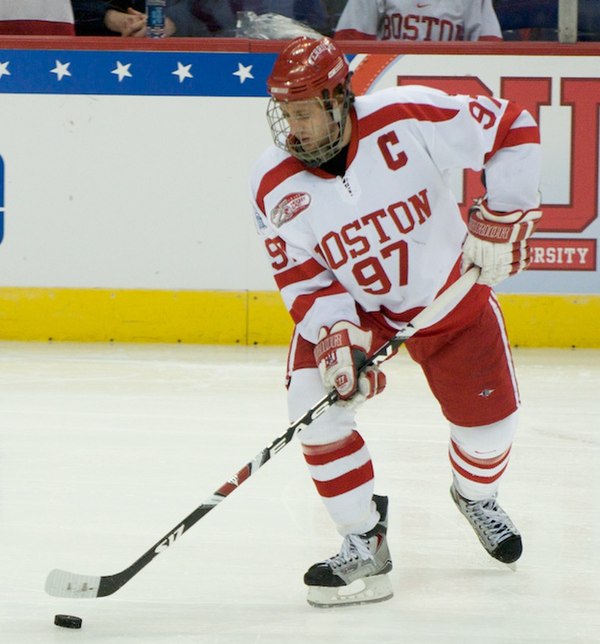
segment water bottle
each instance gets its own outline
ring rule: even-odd
[[[161,38],[165,37],[165,18],[166,0],[146,0],[147,36],[151,38]]]

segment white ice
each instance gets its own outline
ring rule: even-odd
[[[600,350],[515,350],[515,359],[523,401],[521,425],[499,499],[523,533],[524,553],[515,573],[488,557],[449,498],[450,473],[447,455],[447,427],[419,369],[403,351],[386,365],[389,383],[386,393],[362,407],[358,424],[369,445],[376,469],[376,491],[391,496],[389,540],[395,567],[390,576],[396,596],[382,604],[321,610],[307,605],[301,576],[309,565],[338,551],[340,543],[310,482],[296,439],[113,596],[100,599],[67,600],[48,597],[43,591],[46,574],[54,567],[91,575],[110,575],[127,567],[288,427],[283,380],[285,348],[143,345],[0,343],[0,643],[5,644],[64,643],[125,644],[373,644],[588,644],[600,641]],[[82,630],[70,631],[52,625],[56,612],[82,616]]]

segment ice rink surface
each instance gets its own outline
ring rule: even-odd
[[[341,542],[317,497],[295,440],[114,595],[100,599],[67,600],[48,597],[43,590],[47,572],[56,567],[84,574],[109,575],[126,568],[288,427],[283,381],[285,348],[146,345],[0,343],[0,643],[5,644],[64,643],[134,644],[481,644],[588,644],[600,641],[600,350],[514,350],[523,401],[521,425],[499,499],[523,534],[524,552],[515,573],[489,557],[449,498],[450,470],[447,455],[447,427],[421,373],[404,351],[385,365],[389,385],[383,395],[361,407],[358,425],[370,448],[376,471],[376,492],[390,495],[390,544],[395,566],[390,576],[396,596],[380,604],[322,610],[308,606],[301,577],[309,565],[337,552]],[[82,616],[84,628],[74,632],[52,625],[56,612]]]

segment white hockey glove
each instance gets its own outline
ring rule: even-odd
[[[358,376],[358,370],[366,360],[371,348],[372,338],[372,331],[366,331],[347,321],[339,321],[330,328],[326,327],[321,328],[318,342],[314,350],[314,354],[324,385],[329,389],[335,388],[340,398],[337,404],[355,408],[369,398],[382,392],[386,385],[386,375],[375,366],[369,366]]]
[[[541,210],[517,211],[502,213],[490,210],[485,197],[476,200],[469,211],[468,234],[463,245],[463,252],[460,271],[464,273],[472,265],[478,266],[482,269],[477,283],[493,286],[507,278],[525,269],[530,264],[530,255],[528,241],[542,215]]]

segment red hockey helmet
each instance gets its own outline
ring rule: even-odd
[[[343,148],[349,111],[354,99],[350,84],[351,75],[347,61],[337,45],[328,38],[314,39],[306,37],[298,37],[289,42],[284,48],[275,63],[267,84],[271,99],[267,108],[267,117],[275,145],[293,155],[307,165],[313,167],[321,165],[335,156]],[[304,140],[293,131],[290,124],[289,111],[292,103],[299,106],[303,103],[312,103],[317,101],[327,120],[326,130],[312,129],[312,141]]]
[[[348,78],[349,70],[348,64],[343,54],[335,42],[328,38],[314,39],[302,36],[291,40],[282,51],[275,63],[271,74],[267,80],[268,91],[275,100],[282,101],[304,100],[319,97],[331,98],[338,87],[345,86]]]

